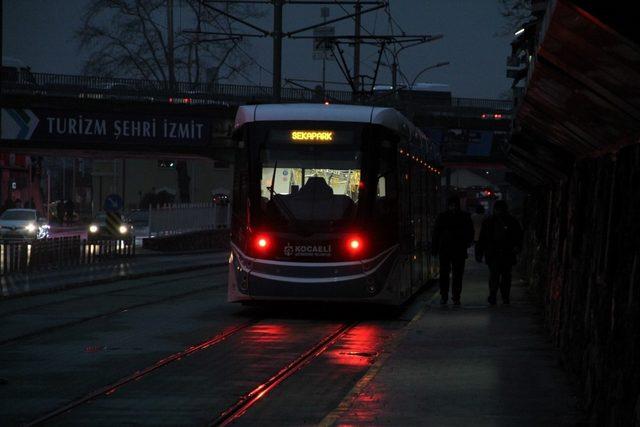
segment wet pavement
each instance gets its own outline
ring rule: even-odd
[[[467,273],[462,307],[440,306],[431,288],[401,310],[319,304],[274,306],[255,308],[226,303],[226,267],[222,267],[106,284],[0,301],[0,410],[3,425],[20,425],[38,420],[52,425],[201,425],[219,422],[222,414],[235,414],[227,419],[239,425],[541,425],[571,425],[578,418],[571,389],[540,324],[540,317],[520,286],[515,289],[512,305],[487,308],[483,268],[473,264]]]
[[[558,357],[542,324],[542,316],[521,282],[516,280],[512,291],[511,304],[490,307],[487,303],[488,289],[488,274],[486,266],[468,260],[464,283],[461,306],[441,306],[439,295],[435,294],[422,313],[415,317],[403,333],[403,337],[388,346],[389,353],[379,360],[366,377],[350,391],[338,407],[323,420],[323,425],[361,425],[506,426],[576,425],[581,420],[573,387],[558,362]]]

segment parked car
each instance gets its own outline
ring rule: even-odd
[[[48,237],[50,228],[46,220],[38,215],[36,209],[7,209],[0,217],[0,240],[5,241],[30,241],[38,239],[43,239]]]
[[[119,214],[114,214],[115,221],[111,221],[106,212],[99,212],[94,218],[90,224],[87,231],[87,237],[88,241],[119,240],[126,241],[130,241],[134,238],[133,225],[124,220]]]

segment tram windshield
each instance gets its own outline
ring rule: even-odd
[[[316,229],[341,227],[352,223],[356,213],[361,175],[360,167],[361,161],[361,152],[353,146],[334,147],[298,146],[294,149],[281,146],[261,149],[260,158],[262,166],[261,187],[261,209],[265,221],[278,228],[297,228],[309,225]]]

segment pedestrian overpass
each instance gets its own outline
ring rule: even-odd
[[[271,87],[237,85],[174,83],[170,89],[158,82],[130,79],[121,79],[36,73],[30,73],[14,82],[2,81],[2,140],[0,150],[13,153],[42,155],[88,157],[100,156],[129,157],[153,155],[157,157],[204,157],[216,160],[233,161],[233,147],[230,137],[237,105],[271,102]],[[401,111],[442,147],[444,164],[493,164],[501,162],[502,156],[499,146],[509,128],[512,105],[511,101],[452,97],[446,100],[391,94],[358,100],[362,104],[394,107]],[[282,91],[281,102],[321,102],[352,103],[352,92],[327,90],[322,94],[315,90],[284,87]]]

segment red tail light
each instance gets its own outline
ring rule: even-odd
[[[347,253],[353,256],[361,255],[364,251],[364,244],[363,239],[359,236],[348,236],[346,244]]]
[[[255,250],[261,253],[263,253],[270,249],[271,245],[271,240],[268,235],[263,234],[259,234],[261,235],[257,235],[254,239],[254,246]]]

